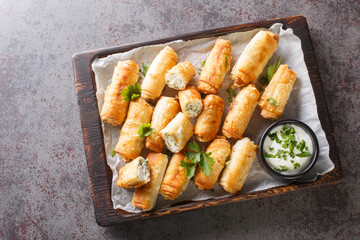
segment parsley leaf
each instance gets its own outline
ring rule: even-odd
[[[201,170],[206,176],[209,176],[211,171],[213,170],[212,166],[211,165],[216,162],[214,160],[211,156],[210,158],[211,152],[210,152],[208,153],[201,154],[201,159],[199,163]]]
[[[229,95],[230,96],[235,97],[236,95],[236,91],[235,91],[229,87],[227,90],[226,90]]]
[[[144,77],[145,77],[149,68],[151,64],[146,64],[142,63],[142,66],[139,70],[139,71],[143,76]]]
[[[276,106],[279,105],[277,101],[273,98],[272,97],[266,100],[270,103],[270,105]]]
[[[267,70],[267,76],[268,82],[270,82],[272,78],[275,74],[280,64],[281,59],[279,55],[277,62],[272,65],[269,66]]]
[[[151,127],[151,123],[145,123],[147,124],[142,124],[139,128],[138,133],[141,139],[142,138],[149,136],[152,132],[156,131],[152,128]]]
[[[200,152],[200,149],[198,145],[195,141],[191,141],[193,142],[188,143],[187,147],[191,150],[195,152]]]
[[[310,157],[313,155],[311,153],[307,152],[301,152],[303,153],[295,154],[297,157]]]
[[[185,169],[186,169],[187,174],[188,178],[192,178],[194,176],[196,168],[197,162],[196,163],[184,161],[181,161],[180,166],[184,168]]]
[[[128,101],[135,100],[140,97],[141,93],[141,85],[137,82],[136,81],[135,86],[131,85],[131,84],[126,87],[128,88],[124,88],[121,92],[121,96],[123,97],[124,101]]]
[[[115,149],[114,151],[114,147],[111,152],[111,156],[114,157],[116,154]]]
[[[203,60],[201,63],[201,67],[204,67],[206,63],[206,60]]]

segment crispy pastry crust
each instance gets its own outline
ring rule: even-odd
[[[153,108],[141,97],[135,101],[131,101],[129,108],[128,115],[127,113],[127,118],[121,130],[119,140],[114,150],[119,154],[120,154],[123,160],[127,161],[130,159],[134,159],[139,156],[142,150],[144,143],[144,138],[140,138],[138,132],[139,128],[142,124],[149,123],[153,112]]]
[[[180,106],[178,102],[174,98],[162,96],[159,100],[156,105],[153,113],[151,123],[151,127],[155,130],[147,138],[145,144],[147,148],[153,151],[157,152],[161,152],[164,146],[164,141],[161,136],[160,131],[165,128],[167,124],[171,121],[180,110]]]
[[[176,90],[181,90],[185,89],[186,86],[190,80],[194,77],[195,73],[195,69],[191,62],[187,61],[185,62],[180,62],[169,71],[166,73],[165,78],[167,85],[171,88],[178,89]],[[172,76],[173,78],[175,74],[176,75],[181,78],[184,82],[183,83],[184,86],[182,88],[178,87],[175,86],[171,80]]]
[[[225,168],[220,179],[219,183],[228,193],[235,194],[242,189],[256,155],[257,146],[248,138],[244,138],[236,142],[236,143],[233,147],[231,154],[230,159],[226,164]]]
[[[222,39],[217,39],[216,43],[207,59],[204,67],[199,78],[198,90],[205,94],[215,94],[221,86],[226,73],[230,70],[230,66],[232,58],[231,52],[232,48],[230,41]]]
[[[263,70],[265,66],[277,48],[279,39],[277,35],[269,31],[265,31],[261,30],[256,34],[246,47],[240,56],[232,70],[231,76],[232,80],[234,80],[236,85],[241,86],[245,86],[249,84],[254,82],[259,75]]]
[[[162,50],[160,52],[155,58],[151,64],[150,68],[149,68],[141,86],[142,90],[140,95],[145,99],[154,99],[160,96],[165,85],[165,76],[166,72],[176,65],[177,59],[177,54],[172,48],[167,46]]]
[[[278,69],[268,85],[265,90],[261,98],[260,97],[259,106],[262,108],[261,115],[264,118],[274,119],[272,118],[278,119],[282,115],[287,102],[292,90],[297,77],[296,73],[289,69],[287,65],[280,65]],[[266,100],[272,98],[277,101],[278,105],[273,106]]]
[[[138,78],[138,67],[136,63],[130,59],[126,61],[119,61],[115,67],[111,83],[108,87],[105,92],[104,102],[100,116],[103,121],[111,125],[115,126],[120,125],[123,121],[126,115],[129,103],[128,101],[124,101],[121,95],[121,91],[129,85],[134,85]]]
[[[179,100],[181,106],[182,112],[190,118],[194,118],[198,116],[200,113],[203,107],[202,99],[200,94],[194,86],[187,86],[185,90],[181,90],[178,94]],[[195,106],[199,106],[197,111],[189,110],[187,107],[191,105]]]
[[[140,159],[138,158],[144,159],[141,157],[139,157],[122,167],[119,171],[119,177],[117,183],[117,185],[123,188],[136,188],[141,186],[147,183],[150,179],[139,179],[138,172],[139,165]]]
[[[222,115],[224,110],[224,102],[222,98],[216,95],[207,95],[203,101],[204,106],[202,111],[197,120],[194,134],[197,139],[201,142],[207,142],[215,139],[220,127]]]
[[[148,211],[154,208],[162,181],[164,176],[166,167],[168,163],[168,159],[166,155],[161,153],[150,153],[147,157],[149,165],[150,171],[150,181],[146,184],[136,189],[132,201],[132,205],[136,207],[140,208],[146,211]]]
[[[188,184],[189,180],[189,179],[186,173],[186,169],[180,166],[182,160],[183,161],[188,161],[184,153],[180,152],[173,155],[173,156],[166,171],[165,176],[161,185],[160,192],[164,197],[165,199],[176,200],[181,193],[185,190]]]
[[[218,179],[221,172],[225,165],[227,157],[230,155],[231,151],[231,146],[229,142],[227,140],[223,139],[215,139],[209,146],[206,151],[207,153],[211,152],[211,153],[210,157],[214,158],[215,163],[212,164],[212,166],[213,170],[211,171],[209,176],[207,176],[203,173],[202,172],[200,168],[197,169],[196,174],[194,178],[194,181],[199,190],[208,190],[212,189],[215,185]]]
[[[223,135],[229,138],[241,139],[252,116],[257,104],[257,101],[260,96],[260,94],[256,88],[253,84],[250,84],[244,88],[240,91],[231,105],[228,113],[225,120],[222,130]]]

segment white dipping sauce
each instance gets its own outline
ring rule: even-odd
[[[264,142],[263,147],[264,156],[268,165],[273,169],[279,173],[283,175],[292,175],[297,174],[307,167],[312,157],[313,153],[313,144],[311,139],[309,135],[300,127],[296,125],[292,124],[283,124],[285,125],[280,125],[272,129],[267,135]],[[296,132],[291,131],[292,127]],[[277,140],[275,137],[275,133],[278,138]],[[290,147],[291,144],[294,147]],[[269,137],[271,136],[273,140]]]

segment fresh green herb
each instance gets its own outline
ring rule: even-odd
[[[275,106],[279,105],[277,101],[273,98],[272,97],[266,100],[272,105]]]
[[[300,168],[300,163],[297,162],[293,164],[294,168],[295,169]]]
[[[276,157],[281,158],[281,154],[282,154],[284,150],[279,149],[275,155]]]
[[[145,77],[149,68],[151,64],[146,64],[142,63],[142,66],[139,70],[139,71],[143,76],[144,77]]]
[[[274,168],[274,170],[280,173],[283,172],[287,171],[289,168],[286,166],[280,165],[280,168],[282,169],[276,168]]]
[[[306,146],[306,144],[304,140],[302,140],[296,147],[296,149],[300,150],[302,153],[303,151]]]
[[[149,136],[153,131],[154,133],[155,129],[151,128],[151,123],[145,123],[147,124],[142,124],[139,128],[138,133],[141,139],[142,138]]]
[[[111,152],[111,156],[114,157],[116,154],[115,149],[114,151],[114,147]]]
[[[226,69],[228,66],[228,55],[227,55],[224,56],[226,61],[225,64]]]
[[[264,86],[268,84],[269,82],[268,78],[264,76],[262,76],[259,80],[260,83]]]
[[[204,147],[201,151],[198,145],[195,141],[191,141],[187,146],[191,151],[185,151],[185,155],[186,155],[188,161],[181,161],[181,162],[180,166],[186,169],[187,173],[187,176],[190,178],[194,175],[197,163],[202,171],[206,176],[210,176],[209,175],[212,170],[212,166],[211,165],[215,162],[213,158],[211,156],[211,152],[208,153],[204,152]]]
[[[306,145],[305,150],[308,151],[309,151],[308,147]]]
[[[277,62],[272,65],[269,66],[267,70],[267,77],[269,81],[270,82],[272,78],[275,74],[280,64],[281,60],[280,56],[278,56]]]
[[[272,133],[268,135],[269,137],[272,141],[275,140],[277,141],[275,142],[280,144],[281,142],[282,144],[282,140],[279,139],[277,135],[277,132],[273,132],[275,133]]]
[[[276,156],[277,155],[266,153],[268,152],[264,152],[264,156],[267,158],[275,158]]]
[[[123,97],[124,101],[130,101],[135,100],[140,97],[141,93],[141,85],[137,82],[136,81],[135,86],[131,85],[131,84],[126,87],[128,88],[123,89],[121,92],[121,96]]]
[[[200,65],[201,65],[201,68],[198,69],[198,74],[200,75],[202,72],[203,67],[205,66],[206,62],[207,61],[203,60]]]
[[[271,152],[275,149],[272,147],[269,148],[270,152]]]
[[[214,188],[213,188],[208,191],[214,192]]]
[[[275,118],[271,119],[275,122],[278,120]]]
[[[301,152],[303,153],[295,154],[297,157],[310,157],[313,155],[311,153],[307,152]]]
[[[229,95],[230,96],[235,97],[236,95],[236,91],[232,90],[230,87],[226,90]]]
[[[228,102],[230,106],[231,105],[233,101],[233,99],[230,95],[228,98]]]
[[[201,63],[201,67],[204,67],[206,63],[206,60],[203,60]]]
[[[282,157],[282,159],[286,161],[287,160],[287,156],[289,155],[283,154]]]
[[[226,163],[228,161],[230,161],[230,157],[229,155],[226,159]]]

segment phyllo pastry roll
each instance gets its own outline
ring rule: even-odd
[[[287,102],[292,90],[297,77],[296,73],[289,69],[287,65],[280,65],[278,69],[268,85],[265,90],[261,98],[260,97],[259,106],[262,108],[261,115],[263,118],[278,119],[282,115]]]
[[[245,86],[249,84],[254,82],[259,75],[263,70],[265,66],[276,50],[278,46],[279,36],[269,31],[264,31],[262,30],[258,32],[248,44],[238,59],[235,65],[232,70],[231,77],[234,80],[236,85],[241,86]]]
[[[257,146],[248,138],[244,138],[237,141],[233,148],[230,156],[230,160],[226,162],[226,165],[221,177],[219,183],[228,193],[235,194],[242,189],[256,155]]]
[[[183,90],[191,79],[194,77],[195,73],[195,69],[191,62],[187,61],[179,63],[166,73],[165,77],[166,83],[169,87],[178,90]]]
[[[166,72],[176,65],[177,59],[177,54],[172,48],[167,46],[162,50],[160,52],[155,58],[151,64],[143,81],[141,87],[141,96],[145,99],[154,99],[160,96],[165,85],[165,76]]]
[[[155,130],[147,138],[145,144],[147,148],[156,152],[161,152],[164,146],[164,141],[161,136],[160,131],[166,127],[167,125],[175,116],[180,110],[180,106],[178,102],[174,98],[162,96],[157,103],[154,110],[152,117],[151,124],[151,128]]]
[[[211,153],[210,157],[212,157],[213,158],[215,162],[211,165],[212,169],[212,170],[209,175],[210,176],[207,176],[202,172],[200,168],[197,169],[196,174],[194,178],[194,181],[199,190],[208,190],[212,189],[215,185],[223,168],[224,168],[226,161],[231,152],[231,146],[229,142],[227,140],[223,139],[215,139],[209,146],[206,151],[206,153]]]
[[[153,209],[156,203],[157,198],[163,177],[168,163],[168,159],[166,155],[161,153],[150,153],[147,157],[150,170],[150,181],[146,184],[136,189],[132,201],[132,205],[136,207],[140,208],[146,211]]]
[[[229,138],[241,139],[243,135],[252,116],[257,104],[257,101],[260,96],[260,94],[256,88],[253,84],[249,84],[249,85],[242,89],[238,94],[235,99],[230,106],[229,111],[226,117],[222,130],[223,135]]]
[[[119,178],[116,184],[123,188],[136,188],[141,186],[149,182],[150,180],[150,172],[148,162],[148,160],[141,157],[139,157],[127,164],[119,170]]]
[[[193,134],[194,127],[190,120],[186,115],[181,112],[179,112],[175,118],[160,132],[164,141],[167,147],[171,152],[176,153],[180,152],[186,145],[186,144]]]
[[[221,86],[226,73],[230,70],[230,66],[232,58],[231,52],[232,48],[230,41],[222,39],[217,39],[215,45],[209,55],[203,68],[199,78],[198,90],[205,94],[215,94]]]
[[[129,85],[134,85],[138,78],[138,67],[136,63],[130,59],[126,61],[119,61],[115,67],[111,83],[105,92],[104,102],[100,116],[103,121],[111,125],[120,125],[123,121],[126,115],[129,103],[128,101],[125,101],[121,95],[121,91]]]
[[[173,156],[166,171],[163,181],[161,185],[160,192],[164,197],[166,199],[174,200],[178,198],[178,197],[186,188],[189,182],[189,178],[187,175],[186,169],[180,166],[182,160],[183,161],[187,161],[184,153],[180,152],[173,155]]]
[[[135,101],[131,101],[128,112],[126,120],[121,130],[119,139],[117,144],[114,150],[126,161],[137,158],[140,154],[142,150],[144,143],[144,138],[140,137],[138,132],[140,126],[144,124],[149,123],[153,112],[153,108],[141,97]]]
[[[204,107],[201,113],[198,117],[196,123],[194,135],[201,142],[207,142],[215,139],[220,127],[222,115],[224,110],[224,102],[222,98],[216,95],[207,95],[203,102]]]
[[[192,86],[187,86],[185,90],[181,90],[178,94],[179,100],[181,106],[182,112],[190,118],[194,118],[198,116],[202,110],[203,109],[203,105],[202,100],[200,93],[196,90],[196,87]]]

